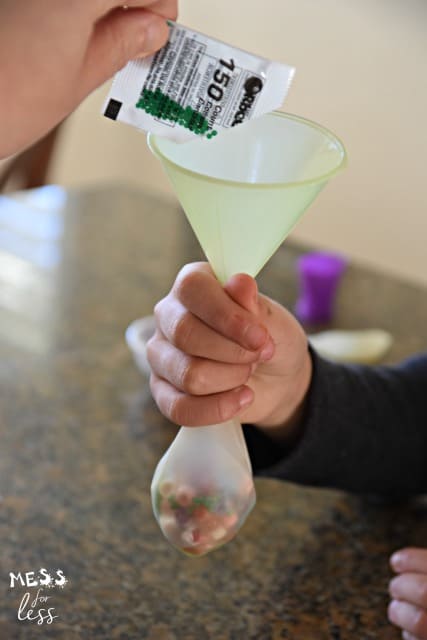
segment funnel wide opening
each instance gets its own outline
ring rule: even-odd
[[[325,182],[346,165],[346,154],[343,144],[335,135],[325,128],[311,121],[293,115],[277,112],[273,112],[227,131],[210,140],[200,138],[186,144],[177,144],[166,139],[149,134],[148,142],[151,149],[171,170],[196,175],[204,179],[232,183],[239,183],[247,188],[254,187],[292,187]]]

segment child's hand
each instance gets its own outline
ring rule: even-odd
[[[390,563],[393,569],[399,575],[391,580],[389,589],[392,600],[388,609],[388,615],[391,622],[403,629],[402,637],[406,640],[427,640],[427,549],[417,548],[406,548],[396,552],[391,556]]]
[[[288,437],[290,427],[296,424],[311,378],[311,361],[304,332],[292,315],[276,302],[258,293],[256,281],[246,274],[235,275],[222,287],[207,263],[197,263],[183,267],[167,296],[156,305],[155,311],[157,331],[146,347],[152,371],[150,383],[153,396],[162,412],[175,423],[190,426],[198,426],[223,422],[237,415],[241,421],[257,424],[277,438]]]

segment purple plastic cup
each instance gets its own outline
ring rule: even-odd
[[[336,293],[341,277],[347,265],[347,260],[342,256],[330,253],[317,252],[305,254],[297,260],[297,268],[299,276],[300,290],[300,295],[295,307],[295,313],[299,320],[306,323],[317,324],[330,322],[333,316]]]

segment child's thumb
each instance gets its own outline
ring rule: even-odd
[[[225,290],[234,301],[251,313],[258,314],[259,310],[258,305],[258,289],[256,281],[250,276],[246,274],[238,274],[233,276],[229,279],[224,287]]]

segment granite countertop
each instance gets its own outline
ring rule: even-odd
[[[241,640],[398,639],[401,633],[386,622],[389,554],[404,545],[426,545],[427,519],[423,503],[390,506],[368,503],[340,492],[303,488],[266,479],[256,479],[258,505],[235,540],[209,556],[195,559],[181,555],[165,542],[152,515],[149,488],[156,463],[177,430],[159,414],[149,392],[147,380],[136,370],[124,341],[124,330],[133,319],[151,313],[153,305],[168,290],[180,265],[202,256],[179,207],[151,195],[120,186],[67,192],[54,187],[11,198],[0,197],[0,386],[1,390],[0,507],[0,638],[5,640],[54,639]],[[427,291],[353,265],[345,276],[339,299],[336,324],[346,328],[383,327],[397,338],[388,360],[395,361],[427,346]],[[62,571],[68,580],[64,588],[45,589],[50,605],[56,617],[51,624],[17,620],[18,606],[27,591],[35,599],[38,588],[9,585],[9,572]],[[259,277],[260,289],[292,308],[296,295],[294,260],[302,249],[290,244],[280,249]]]

